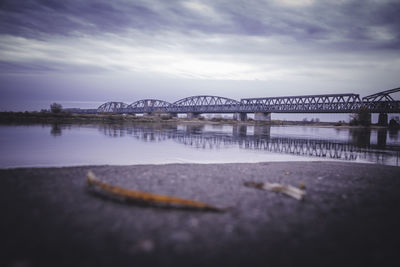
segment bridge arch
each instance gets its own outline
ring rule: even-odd
[[[155,99],[143,99],[132,103],[127,107],[132,108],[165,108],[170,106],[172,104],[168,102],[163,100]]]
[[[236,105],[240,104],[240,102],[236,100],[228,98],[217,96],[204,95],[200,95],[198,96],[192,96],[181,99],[173,103],[174,105],[179,106],[213,106],[232,105]]]
[[[236,100],[228,98],[218,96],[202,95],[197,96],[193,96],[184,98],[177,101],[173,103],[174,107],[180,110],[180,112],[187,112],[189,117],[194,117],[202,113],[232,113],[237,112],[240,102]]]
[[[395,93],[400,91],[400,87],[399,87],[397,88],[396,88],[384,91],[378,93],[363,97],[363,101],[367,101],[371,102],[376,101],[396,101],[392,98],[391,94]]]
[[[103,113],[101,112],[108,113],[120,113],[125,109],[126,109],[128,105],[126,103],[120,102],[106,102],[98,107],[97,109],[97,113]]]
[[[143,99],[132,103],[127,107],[128,111],[132,113],[151,113],[155,111],[159,110],[167,112],[169,107],[173,104],[166,101],[157,99]]]

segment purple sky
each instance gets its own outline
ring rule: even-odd
[[[172,102],[191,95],[204,94],[218,95],[238,99],[248,97],[335,93],[358,93],[362,96],[400,86],[400,2],[396,0],[274,0],[267,1],[237,0],[184,1],[146,0],[141,1],[113,0],[84,1],[80,0],[1,0],[0,5],[0,111],[31,109],[52,101],[93,101],[93,105],[112,100],[130,103],[143,98],[158,98]]]

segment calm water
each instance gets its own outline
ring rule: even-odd
[[[352,162],[366,162],[380,164],[400,166],[400,140],[399,131],[347,129],[308,127],[235,126],[229,125],[170,125],[150,124],[118,125],[103,124],[99,125],[22,125],[0,125],[0,168],[36,166],[58,166],[111,164],[116,165],[139,164],[186,163],[218,163],[241,162],[284,161],[305,161],[336,160]]]

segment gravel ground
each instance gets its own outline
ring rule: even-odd
[[[28,168],[0,170],[0,205],[2,212],[0,223],[0,265],[17,267],[38,266],[254,266],[400,266],[399,252],[400,232],[399,228],[400,178],[400,167],[334,162],[283,162],[279,163],[236,164],[190,164],[68,167],[64,168]],[[84,176],[91,169],[98,178],[111,184],[133,189],[202,201],[220,207],[228,208],[224,213],[123,202],[99,196],[87,189]],[[243,186],[244,181],[267,182],[277,182],[297,186],[303,182],[306,186],[307,195],[302,202],[278,193],[260,190]]]

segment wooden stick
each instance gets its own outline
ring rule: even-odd
[[[277,183],[267,183],[269,182],[264,183],[248,182],[244,182],[245,187],[246,186],[251,187],[259,189],[267,190],[275,192],[280,192],[285,194],[298,200],[302,200],[306,194],[305,190],[300,189],[292,186],[290,185],[284,185]]]
[[[218,211],[223,211],[223,209],[218,208],[205,203],[201,202],[174,197],[163,195],[156,194],[133,190],[111,185],[103,182],[97,179],[93,172],[89,171],[87,175],[87,184],[90,186],[95,186],[106,192],[117,196],[126,198],[132,200],[155,203],[170,204],[177,204],[189,207],[207,210]]]

